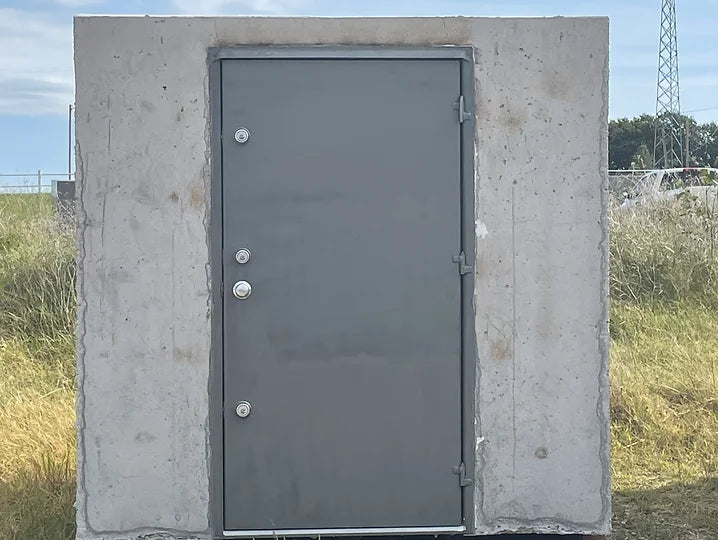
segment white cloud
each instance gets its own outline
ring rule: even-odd
[[[307,3],[306,1],[300,0],[173,0],[174,6],[183,13],[202,14],[251,13],[263,13],[276,14],[287,13]]]
[[[61,24],[50,20],[39,13],[0,7],[0,114],[29,115],[52,114],[63,114],[74,98],[74,87],[72,57],[72,28],[70,23]]]
[[[54,0],[59,5],[73,8],[99,4],[103,3],[106,0]]]

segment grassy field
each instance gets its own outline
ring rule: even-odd
[[[611,394],[613,483],[614,491],[614,529],[616,538],[685,539],[718,539],[718,314],[713,308],[681,303],[671,306],[635,304],[617,301],[612,310]]]
[[[52,214],[52,201],[48,195],[0,195],[0,540],[61,540],[74,538],[74,477],[75,473],[74,412],[74,241],[71,229],[56,224]]]
[[[614,493],[614,532],[617,539],[705,540],[718,538],[718,260],[718,217],[689,200],[641,211],[613,213],[612,236],[611,389]],[[74,290],[74,242],[71,229],[52,220],[51,200],[45,195],[0,195],[0,540],[61,540],[74,538]]]
[[[683,539],[701,540],[718,539],[718,215],[713,207],[697,204],[696,200],[686,196],[676,202],[633,212],[613,211],[611,246],[611,395],[614,508],[614,536],[619,539],[638,538],[668,540]]]

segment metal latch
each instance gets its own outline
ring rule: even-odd
[[[459,476],[459,481],[460,487],[465,487],[469,486],[473,484],[473,479],[466,477],[466,470],[465,466],[462,461],[459,465],[452,468],[453,473]]]
[[[465,255],[462,250],[459,255],[453,256],[452,261],[455,263],[459,264],[459,271],[460,275],[464,275],[469,273],[473,271],[473,266],[466,265],[466,259]]]
[[[456,102],[453,109],[458,110],[458,117],[459,123],[463,123],[464,121],[471,120],[472,116],[470,113],[466,112],[465,107],[465,99],[462,94],[458,99],[457,104]]]

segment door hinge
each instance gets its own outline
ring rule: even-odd
[[[471,120],[472,116],[470,113],[466,112],[465,105],[465,99],[463,95],[460,95],[457,102],[454,106],[454,109],[458,111],[458,117],[459,123],[463,123],[464,121]]]
[[[452,468],[453,473],[459,476],[459,483],[460,487],[464,487],[469,486],[473,484],[473,479],[466,476],[466,470],[465,466],[462,461],[459,465]]]
[[[466,260],[465,255],[462,250],[459,255],[453,256],[452,261],[459,265],[459,271],[460,275],[464,275],[469,273],[473,271],[473,266],[465,264]]]

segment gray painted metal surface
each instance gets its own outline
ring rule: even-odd
[[[454,257],[461,251],[460,128],[455,105],[460,93],[460,68],[458,60],[298,59],[222,61],[222,126],[224,334],[224,527],[229,530],[461,526],[461,486],[453,470],[461,461],[461,278]],[[252,283],[252,295],[244,301],[234,297],[231,285],[240,279]],[[241,399],[252,403],[251,415],[240,419],[233,410]],[[240,266],[234,256],[241,247],[251,250],[251,261]],[[237,144],[233,134],[242,126],[252,133],[247,143]]]
[[[55,209],[58,215],[64,219],[71,218],[75,212],[75,186],[76,184],[74,180],[52,180],[52,193]]]
[[[75,197],[75,180],[53,180],[51,190],[53,198],[65,202],[70,201],[74,203]]]

